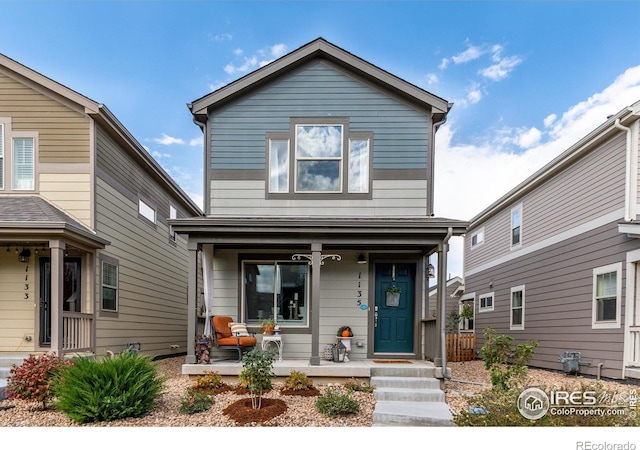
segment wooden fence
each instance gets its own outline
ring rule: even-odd
[[[447,334],[446,337],[447,361],[453,362],[470,361],[476,359],[476,333],[465,333],[463,334]]]

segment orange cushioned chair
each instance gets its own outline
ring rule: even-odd
[[[250,350],[255,346],[257,341],[254,335],[247,332],[245,326],[243,332],[238,332],[232,333],[231,326],[233,319],[229,316],[213,316],[212,321],[214,341],[213,344],[217,349],[224,350],[234,350],[238,351],[238,361],[242,361],[242,352]],[[240,326],[245,324],[236,324]]]

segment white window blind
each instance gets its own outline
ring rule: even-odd
[[[14,190],[34,190],[34,166],[35,162],[34,153],[34,138],[15,138],[13,141],[13,181],[12,185]]]

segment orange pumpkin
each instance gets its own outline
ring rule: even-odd
[[[348,330],[344,330],[342,333],[342,337],[350,337],[350,332]]]

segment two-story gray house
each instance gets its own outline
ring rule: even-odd
[[[307,359],[311,365],[319,365],[324,346],[333,343],[340,326],[350,326],[354,333],[349,359],[385,358],[422,359],[421,320],[428,308],[428,286],[426,275],[430,257],[438,258],[439,272],[444,278],[449,237],[465,234],[468,222],[434,217],[434,139],[452,104],[375,66],[322,39],[317,39],[232,83],[187,105],[204,134],[205,192],[205,217],[170,221],[177,233],[187,236],[191,263],[189,291],[190,312],[189,335],[195,336],[212,315],[226,315],[258,332],[262,318],[275,317],[285,338],[284,359]],[[401,287],[399,303],[388,304],[384,291],[391,286]],[[198,279],[199,255],[203,255],[205,283]],[[195,362],[192,348],[186,362]]]
[[[482,346],[482,331],[490,325],[499,333],[511,335],[519,342],[534,339],[540,341],[531,365],[560,371],[566,369],[558,358],[566,352],[580,354],[579,373],[612,378],[640,378],[640,269],[639,180],[640,102],[636,102],[610,117],[578,142],[472,219],[465,238],[464,257],[464,293],[459,299],[475,302],[475,328]]]
[[[5,56],[0,54],[0,357],[11,357],[34,353],[54,352],[59,355],[88,352],[99,356],[123,351],[128,344],[151,356],[185,353],[187,325],[187,241],[173,232],[167,222],[170,218],[198,216],[202,211],[179,187],[110,111],[103,105]]]

